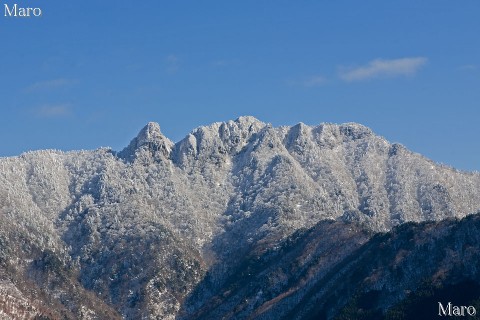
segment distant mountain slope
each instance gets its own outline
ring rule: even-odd
[[[329,317],[336,313],[338,306],[344,306],[337,315],[338,319],[360,318],[367,319],[440,319],[446,317],[438,317],[438,301],[445,306],[450,302],[456,305],[475,305],[478,314],[480,307],[480,213],[460,220],[450,219],[439,222],[409,223],[398,227],[386,235],[377,235],[355,253],[348,258],[348,263],[342,263],[339,272],[344,275],[342,279],[337,279],[323,295],[313,290],[306,294],[291,314],[287,315],[288,319],[319,319],[323,316]],[[336,298],[337,306],[330,304]],[[327,300],[329,304],[321,303]]]
[[[235,262],[257,250],[271,249],[292,235],[327,220],[361,225],[369,235],[411,221],[419,222],[464,216],[480,210],[480,175],[439,165],[397,144],[391,144],[360,124],[321,124],[313,128],[300,123],[292,127],[275,128],[252,117],[242,117],[236,120],[197,128],[181,141],[175,144],[163,135],[158,124],[150,123],[119,153],[106,148],[93,151],[63,152],[50,150],[29,152],[16,157],[0,159],[0,239],[16,246],[15,251],[2,251],[5,263],[2,280],[26,277],[40,288],[47,284],[42,280],[46,273],[34,262],[48,252],[63,270],[72,270],[67,279],[75,281],[84,289],[94,292],[91,299],[99,299],[119,311],[125,319],[150,318],[174,319],[178,312],[197,313],[211,296],[237,266]],[[72,298],[76,293],[67,290],[64,298],[47,290],[56,301],[77,317],[84,306],[94,314],[102,311]],[[208,273],[215,287],[200,294],[202,298],[196,302],[187,299]],[[335,245],[333,238],[326,238],[325,246]]]
[[[438,301],[445,306],[451,301],[456,305],[474,305],[480,312],[480,213],[460,220],[450,219],[438,222],[409,223],[396,227],[388,233],[373,236],[355,223],[323,221],[310,229],[298,232],[271,248],[252,252],[238,262],[237,267],[223,283],[215,288],[214,280],[207,276],[202,284],[190,296],[191,301],[200,301],[203,290],[211,290],[211,298],[202,303],[197,312],[188,314],[187,319],[333,319],[434,319],[438,314]]]

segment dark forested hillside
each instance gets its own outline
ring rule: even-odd
[[[480,308],[480,215],[476,214],[460,220],[450,219],[439,222],[409,223],[400,226],[385,234],[380,233],[373,236],[362,227],[352,223],[324,221],[305,231],[296,233],[273,248],[255,251],[237,262],[221,283],[207,276],[204,281],[190,297],[192,301],[202,301],[192,319],[220,319],[225,318],[250,319],[404,319],[435,318],[438,314],[438,301],[446,306],[450,301],[456,305],[474,305]],[[209,290],[210,297],[203,302],[201,293]]]

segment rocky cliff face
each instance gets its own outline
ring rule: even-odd
[[[462,172],[437,164],[396,144],[392,144],[360,124],[321,124],[313,128],[300,123],[292,127],[275,128],[252,117],[242,117],[236,120],[197,128],[176,145],[163,135],[158,124],[150,122],[124,150],[117,152],[107,149],[74,152],[46,151],[30,152],[17,157],[0,159],[0,260],[2,267],[1,279],[13,285],[32,306],[33,300],[24,287],[15,284],[16,279],[25,279],[29,286],[45,292],[45,297],[35,302],[38,307],[67,314],[74,318],[102,318],[107,313],[129,319],[140,318],[155,319],[194,318],[208,313],[210,302],[226,284],[235,281],[232,277],[244,257],[272,250],[302,232],[323,235],[322,246],[310,249],[314,252],[336,252],[319,272],[325,272],[345,258],[377,232],[385,232],[406,222],[438,221],[449,218],[460,218],[480,210],[480,174]],[[278,273],[271,281],[272,286],[280,286],[299,276],[300,268]],[[243,313],[250,316],[259,311],[247,304],[252,311]],[[230,305],[241,305],[240,300],[231,300]],[[288,303],[293,305],[301,299],[301,295]],[[55,282],[54,278],[61,275],[64,280]],[[348,228],[361,235],[355,237]]]

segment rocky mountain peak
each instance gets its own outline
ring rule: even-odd
[[[137,147],[150,143],[162,140],[164,137],[162,133],[161,134],[160,126],[158,123],[154,122],[149,122],[139,133],[136,138]]]
[[[238,127],[244,127],[248,128],[251,126],[262,127],[266,124],[252,116],[241,116],[234,121],[235,122],[240,126]]]
[[[139,150],[145,150],[149,151],[155,155],[163,155],[164,157],[168,157],[174,144],[166,137],[162,133],[160,129],[160,125],[155,122],[149,122],[146,126],[142,128],[137,136],[132,140],[128,146],[119,153],[118,156],[127,160],[133,160],[135,156]]]
[[[361,139],[371,135],[374,135],[373,131],[369,128],[363,125],[356,123],[354,123],[350,122],[352,123],[346,123],[339,126],[340,131],[345,138],[348,138],[354,140]]]

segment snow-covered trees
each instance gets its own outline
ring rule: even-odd
[[[340,125],[324,124],[314,127],[301,124],[290,127],[275,128],[252,117],[242,117],[236,120],[195,129],[183,140],[174,144],[162,134],[158,124],[149,123],[125,149],[117,153],[107,148],[92,151],[64,152],[51,150],[30,152],[17,157],[0,159],[0,235],[7,239],[13,234],[22,235],[24,243],[33,243],[42,251],[54,252],[64,266],[70,265],[78,271],[82,284],[98,293],[108,302],[121,306],[120,312],[129,317],[152,316],[166,317],[178,311],[182,300],[215,261],[232,258],[259,245],[268,247],[301,229],[307,228],[322,220],[358,220],[373,231],[385,231],[398,224],[409,221],[437,220],[454,215],[460,217],[480,209],[480,174],[460,172],[437,164],[396,144],[391,144],[364,126],[352,123]],[[25,247],[18,247],[17,257],[24,256]],[[23,261],[23,267],[28,268],[28,261]]]

